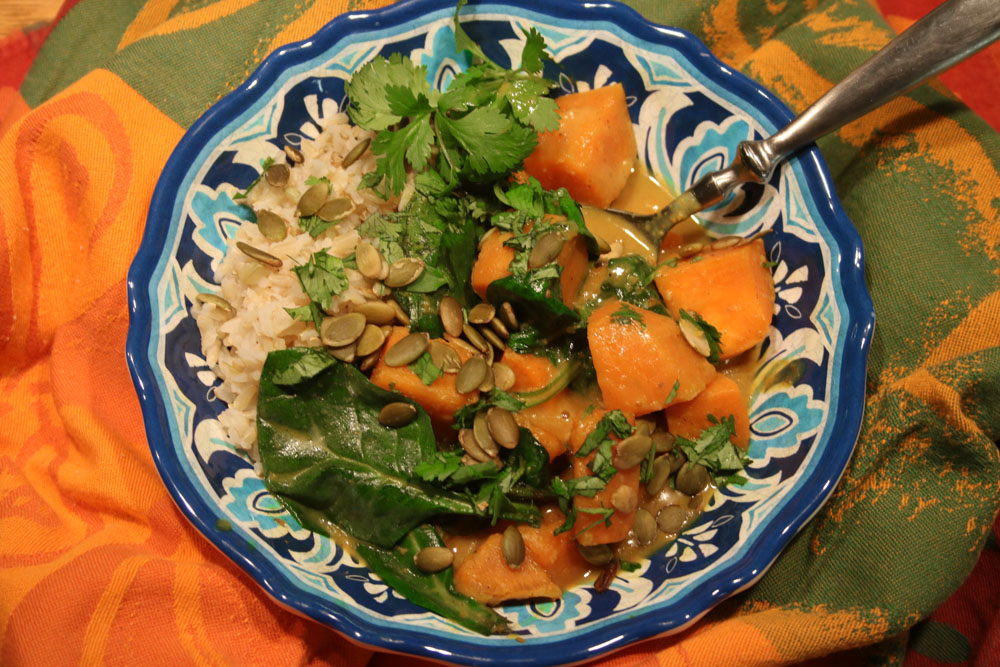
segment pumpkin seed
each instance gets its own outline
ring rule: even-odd
[[[443,297],[439,305],[439,314],[444,328],[447,333],[453,336],[460,336],[462,332],[462,328],[465,322],[462,308],[458,301],[451,295]]]
[[[559,232],[549,232],[542,235],[534,245],[528,259],[528,267],[532,269],[541,267],[552,261],[559,255],[565,242],[565,238],[563,234]]]
[[[503,340],[507,340],[510,334],[507,328],[503,323],[498,317],[494,317],[489,323],[489,325]]]
[[[479,333],[483,338],[498,350],[502,351],[505,347],[505,343],[492,329],[486,328],[480,328]]]
[[[582,545],[577,542],[577,548],[582,557],[589,563],[596,566],[600,566],[607,565],[611,560],[613,556],[613,550],[606,544],[600,544],[589,546]]]
[[[519,324],[515,314],[511,302],[505,302],[501,304],[500,315],[505,325],[511,330],[516,330],[519,328]]]
[[[363,372],[367,372],[374,368],[381,357],[379,351],[374,353],[370,354],[362,359],[359,365],[359,369]]]
[[[313,185],[301,196],[297,204],[296,210],[299,217],[308,217],[314,215],[325,202],[329,192],[327,184],[321,182]]]
[[[419,358],[427,349],[429,342],[429,338],[428,334],[421,332],[415,332],[409,334],[401,339],[388,349],[385,355],[385,362],[387,366],[394,367],[405,366]]]
[[[237,241],[237,248],[250,258],[264,265],[279,268],[282,266],[282,260],[264,251],[241,241]]]
[[[486,413],[486,421],[488,425],[490,434],[495,441],[501,446],[508,449],[512,449],[516,447],[520,438],[520,432],[518,424],[511,413],[505,409],[497,407],[491,407]]]
[[[474,347],[464,339],[450,336],[451,335],[446,334],[447,343],[464,352],[468,356],[477,356],[481,354],[479,350]]]
[[[258,229],[263,236],[268,239],[274,241],[280,241],[287,237],[287,224],[282,217],[267,210],[262,210],[257,213],[257,223]]]
[[[495,308],[491,305],[487,303],[480,303],[471,308],[468,315],[468,321],[472,324],[487,324],[495,315]]]
[[[403,287],[416,281],[424,271],[424,262],[418,258],[404,257],[392,263],[389,267],[388,275],[384,281],[387,286],[393,288]]]
[[[514,371],[507,365],[501,362],[495,362],[492,366],[495,386],[503,391],[508,391],[514,385],[516,378]]]
[[[451,566],[454,559],[454,553],[447,547],[431,546],[422,548],[414,557],[414,563],[418,569],[425,573],[434,573],[439,572]]]
[[[673,450],[677,438],[672,434],[667,432],[659,431],[652,434],[652,440],[657,454],[668,452]]]
[[[709,482],[709,475],[706,468],[699,464],[682,466],[676,474],[675,483],[675,488],[686,495],[693,496],[705,489]]]
[[[227,300],[220,296],[213,293],[198,293],[196,296],[196,300],[204,304],[210,304],[219,308],[229,315],[232,316],[236,314],[236,310]]]
[[[410,319],[408,315],[396,301],[391,299],[386,302],[394,309],[397,321],[404,326],[409,327],[410,323]]]
[[[284,145],[284,151],[289,160],[295,164],[300,164],[304,161],[304,157],[300,150],[294,146],[288,145]]]
[[[489,392],[494,388],[495,382],[490,363],[488,359],[484,359],[487,363],[487,369],[486,376],[477,388],[481,392]]]
[[[477,352],[486,362],[489,367],[492,367],[495,359],[495,348],[491,345],[486,345],[486,350],[479,352]]]
[[[409,403],[399,401],[386,404],[380,411],[378,417],[379,422],[384,425],[391,428],[398,428],[410,423],[416,418],[417,410],[415,406]]]
[[[290,174],[290,169],[287,164],[282,163],[278,163],[272,165],[265,170],[264,175],[265,181],[270,185],[275,187],[282,188],[286,186],[288,182]]]
[[[664,487],[671,474],[671,461],[669,455],[656,458],[653,463],[653,472],[652,476],[646,485],[646,490],[649,495],[657,495]]]
[[[678,324],[681,332],[686,340],[693,349],[703,356],[708,357],[711,353],[711,349],[706,335],[703,329],[693,322],[687,319],[681,319]]]
[[[357,356],[357,344],[353,342],[344,346],[329,348],[330,355],[335,358],[346,363],[353,363]]]
[[[331,222],[339,220],[345,217],[355,210],[355,205],[352,199],[348,197],[336,197],[325,201],[316,212],[317,216],[324,221]]]
[[[379,326],[370,323],[365,325],[362,333],[356,341],[358,356],[366,356],[380,349],[385,342],[386,336]]]
[[[514,569],[518,568],[523,562],[526,554],[524,540],[519,531],[515,525],[509,525],[504,531],[501,544],[501,548],[502,554],[507,565]]]
[[[686,259],[695,255],[702,251],[704,248],[704,244],[700,242],[694,242],[683,245],[679,248],[678,252],[679,258]]]
[[[686,455],[681,451],[673,451],[665,455],[665,458],[669,458],[671,474],[676,473],[687,461]]]
[[[618,511],[627,514],[635,511],[638,505],[638,492],[629,485],[623,485],[618,487],[612,495],[611,500],[612,507]]]
[[[360,141],[346,154],[341,163],[341,167],[345,169],[358,160],[365,152],[371,143],[371,137],[366,137]]]
[[[325,345],[336,348],[351,344],[359,338],[367,324],[364,315],[357,312],[323,319],[320,330],[321,339]]]
[[[485,453],[492,458],[498,454],[498,446],[492,437],[490,433],[486,412],[481,411],[475,415],[473,423],[473,434],[477,442]]]
[[[459,371],[462,364],[461,359],[456,351],[448,344],[438,340],[431,340],[428,347],[432,362],[445,373],[453,374]]]
[[[373,280],[379,279],[384,265],[384,260],[379,250],[367,241],[362,240],[357,245],[355,251],[355,256],[359,272],[366,278]]]
[[[732,235],[730,236],[726,236],[713,240],[709,246],[711,250],[720,250],[736,246],[741,243],[743,239],[739,236]]]
[[[651,420],[647,419],[636,419],[633,433],[651,436],[657,425]]]
[[[482,336],[472,325],[465,323],[463,326],[463,333],[468,341],[480,352],[486,352],[489,346]]]
[[[390,305],[382,301],[369,301],[355,306],[355,312],[361,313],[369,324],[380,326],[389,324],[393,322],[395,318],[395,312]]]
[[[479,356],[475,356],[470,358],[463,364],[456,377],[456,391],[460,394],[466,394],[478,388],[481,383],[485,380],[488,367],[485,360]]]
[[[618,443],[614,464],[619,470],[625,470],[630,469],[641,463],[648,456],[652,443],[650,436],[639,434],[635,434],[624,439]]]
[[[679,533],[683,529],[687,516],[687,511],[683,508],[677,505],[669,505],[662,508],[658,513],[656,519],[657,526],[659,530],[666,534],[671,535]]]
[[[458,439],[460,444],[466,453],[473,459],[478,462],[484,462],[490,460],[491,457],[483,450],[476,439],[472,429],[467,428],[459,430]]]
[[[634,517],[633,532],[638,543],[642,545],[647,545],[652,543],[656,537],[657,527],[655,518],[645,508],[638,508]]]

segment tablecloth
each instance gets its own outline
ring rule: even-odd
[[[0,650],[3,665],[122,664],[242,664],[393,665],[419,662],[371,652],[279,607],[187,524],[168,496],[154,468],[123,353],[128,320],[124,277],[141,238],[147,207],[161,167],[186,127],[249,74],[276,46],[306,37],[340,12],[382,6],[378,0],[82,0],[56,25],[19,90],[0,91]],[[825,508],[798,535],[756,587],[722,604],[688,632],[638,645],[599,661],[611,665],[899,664],[907,653],[912,664],[1000,661],[999,633],[980,633],[997,606],[997,549],[991,531],[1000,497],[1000,206],[1000,137],[934,80],[819,142],[844,206],[865,242],[866,276],[878,319],[867,374],[867,403],[861,435],[847,472]],[[630,0],[629,4],[653,21],[681,26],[699,36],[720,58],[769,87],[796,111],[803,108],[893,36],[877,8],[864,0]],[[948,608],[949,596],[965,581],[984,614]]]

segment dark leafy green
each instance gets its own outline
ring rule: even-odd
[[[373,385],[357,368],[339,362],[289,387],[274,383],[317,352],[304,347],[270,352],[262,372],[258,401],[258,444],[265,482],[271,492],[281,499],[306,527],[323,532],[332,523],[357,538],[384,548],[392,547],[409,531],[438,514],[484,516],[485,512],[466,495],[427,484],[412,472],[419,462],[433,458],[437,448],[429,418],[420,407],[415,421],[394,430],[380,425],[377,412],[387,403],[407,399]],[[527,522],[538,518],[535,508],[508,503],[496,511],[503,517]]]
[[[443,546],[443,541],[435,528],[425,524],[412,529],[397,546],[387,549],[363,543],[357,544],[357,550],[371,570],[395,590],[412,602],[452,620],[467,628],[486,635],[509,631],[509,625],[504,618],[489,608],[457,592],[454,587],[452,569],[448,568],[436,574],[426,574],[415,568],[413,557],[420,549],[431,546]]]
[[[676,445],[687,457],[688,465],[701,464],[708,470],[717,486],[723,486],[727,484],[741,484],[746,481],[739,475],[749,460],[748,456],[732,443],[731,438],[735,432],[735,418],[731,415],[719,419],[713,415],[708,416],[712,425],[702,431],[697,439],[691,440],[677,436]]]
[[[652,266],[644,259],[637,255],[627,255],[608,260],[607,274],[596,297],[589,300],[580,310],[581,317],[585,319],[602,303],[612,298],[640,308],[661,314],[667,314],[667,310],[653,282],[658,268]]]

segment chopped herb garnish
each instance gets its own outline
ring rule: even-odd
[[[275,162],[274,157],[268,157],[261,160],[261,171],[258,175],[247,187],[244,191],[240,192],[233,196],[234,200],[246,198],[248,194],[259,182],[268,168],[272,166]]]
[[[748,457],[732,443],[731,438],[735,433],[735,420],[732,415],[719,419],[712,415],[708,416],[712,425],[702,431],[696,440],[691,440],[681,437],[677,437],[676,444],[688,459],[688,465],[701,464],[708,470],[717,486],[723,486],[730,483],[740,484],[740,472],[749,461]]]
[[[638,323],[642,328],[646,327],[641,314],[628,305],[623,303],[621,307],[611,315],[612,322],[619,325],[626,326],[634,322]]]
[[[316,302],[310,302],[308,305],[296,308],[285,308],[286,311],[294,320],[309,321],[313,322],[318,332],[321,326],[324,315],[322,311],[319,307]]]
[[[775,260],[773,261],[768,261],[762,262],[762,267],[767,268],[773,268],[779,264],[779,261]]]
[[[320,250],[313,254],[307,263],[293,268],[305,293],[324,310],[330,310],[333,296],[338,295],[348,288],[349,282],[344,267],[343,260],[329,254],[324,250]]]
[[[709,346],[710,353],[707,358],[710,363],[715,363],[719,361],[721,334],[717,329],[702,318],[697,312],[681,309],[679,312],[680,318],[689,321],[701,329],[704,334]]]
[[[619,562],[619,569],[625,572],[632,572],[636,571],[641,568],[641,563],[630,561],[623,560]]]
[[[317,214],[312,216],[302,217],[297,220],[300,228],[314,238],[318,237],[321,234],[336,223],[323,220]]]
[[[442,375],[442,370],[434,364],[429,353],[425,351],[424,353],[408,366],[420,379],[424,385],[430,385]]]
[[[325,183],[327,186],[328,194],[332,192],[332,184],[328,177],[319,177],[311,176],[306,179],[305,184],[311,186],[322,183]]]
[[[664,407],[669,406],[673,402],[676,397],[680,387],[680,383],[679,380],[676,380],[670,392],[664,402]]]

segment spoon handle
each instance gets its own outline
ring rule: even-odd
[[[796,150],[864,115],[932,76],[947,69],[1000,37],[1000,0],[948,0],[919,20],[832,88],[786,126],[767,139],[740,144],[739,157],[750,171],[752,180],[766,181],[777,163]]]

